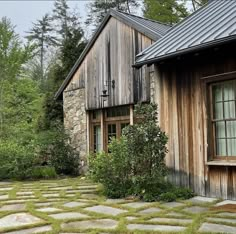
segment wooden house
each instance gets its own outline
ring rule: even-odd
[[[80,152],[81,166],[81,170],[86,171],[87,167],[87,161],[86,157],[90,151],[95,152],[107,149],[108,142],[111,137],[119,137],[123,128],[128,124],[133,124],[133,105],[137,102],[150,102],[150,75],[153,71],[152,67],[144,65],[142,68],[137,70],[131,66],[135,63],[135,56],[153,43],[157,41],[170,29],[169,25],[164,24],[122,12],[111,10],[104,19],[78,60],[56,94],[56,99],[63,98],[64,116],[64,124],[72,139],[71,144]]]
[[[199,195],[224,198],[225,199],[236,199],[236,1],[226,0],[212,0],[202,8],[175,26],[158,41],[138,55],[135,65],[138,70],[143,66],[155,65],[154,72],[152,79],[154,90],[151,100],[158,103],[159,109],[160,125],[169,137],[168,147],[169,151],[166,160],[167,166],[172,170],[171,180],[178,185],[190,187]]]

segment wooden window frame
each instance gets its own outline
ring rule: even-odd
[[[223,115],[223,119],[214,119],[214,109],[213,96],[212,87],[217,84],[221,84],[228,81],[232,80],[236,80],[236,74],[234,71],[233,73],[225,74],[214,76],[204,78],[204,80],[206,84],[206,88],[208,95],[208,101],[207,105],[209,109],[208,108],[209,119],[208,124],[209,134],[208,134],[210,146],[210,153],[209,158],[210,160],[219,161],[236,161],[236,155],[234,156],[228,156],[216,155],[216,142],[215,127],[217,122],[224,122],[226,127],[226,122],[236,120],[236,118],[225,119]],[[227,136],[227,129],[226,132],[225,138],[228,139]],[[226,150],[227,148],[227,139],[226,141]]]

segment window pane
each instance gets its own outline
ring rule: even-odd
[[[227,155],[226,148],[226,140],[224,139],[217,139],[216,142],[216,155],[221,156],[225,156]]]
[[[235,137],[236,137],[236,121],[228,121],[226,122],[227,130],[227,136],[228,138]]]
[[[214,85],[213,88],[213,94],[214,102],[222,101],[223,100],[222,95],[222,85]]]
[[[224,82],[224,101],[231,100],[235,100],[235,81],[233,80],[234,81],[230,81]]]
[[[94,152],[100,152],[101,150],[101,126],[94,126]]]
[[[229,102],[224,102],[224,118],[228,119],[231,118],[235,118],[235,101],[227,101]]]
[[[236,139],[227,139],[228,154],[228,156],[236,156]]]
[[[223,119],[223,103],[221,102],[217,103],[215,103],[214,108],[214,119]]]
[[[225,134],[225,122],[223,121],[219,122],[216,122],[215,127],[216,125],[216,138],[225,138],[226,137]]]

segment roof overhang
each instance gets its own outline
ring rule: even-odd
[[[217,46],[218,46],[229,43],[235,41],[236,41],[236,35],[232,35],[234,36],[227,37],[207,43],[202,44],[197,46],[188,48],[183,50],[178,51],[164,55],[157,57],[159,56],[150,59],[144,60],[139,62],[138,60],[139,58],[137,57],[136,61],[138,61],[132,66],[138,68],[139,68],[143,66],[144,65],[151,65],[155,63],[163,62],[165,60],[170,59],[184,55],[196,52],[210,48]],[[141,54],[139,57],[141,58],[142,56]]]

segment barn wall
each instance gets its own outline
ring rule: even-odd
[[[88,53],[72,79],[66,89],[69,90],[84,86],[86,87],[86,110],[99,109],[103,107],[107,107],[131,104],[138,101],[146,102],[150,100],[149,66],[136,71],[132,67],[134,61],[135,55],[151,44],[152,40],[128,26],[112,17],[111,17],[107,24]],[[109,96],[107,101],[103,102],[100,95],[104,89],[108,90]],[[113,79],[115,83],[115,88],[112,87],[112,83]]]
[[[236,71],[236,60],[233,54],[235,50],[235,45],[215,51],[214,50],[195,56],[182,57],[182,61],[176,60],[169,61],[164,64],[155,66],[155,75],[152,82],[155,88],[151,98],[159,104],[159,112],[160,124],[162,128],[167,134],[169,138],[168,146],[169,152],[166,158],[167,165],[171,170],[170,180],[176,184],[192,188],[199,195],[225,198],[230,199],[236,199],[236,161],[234,166],[209,166],[205,164],[211,156],[208,144],[210,140],[208,134],[208,103],[209,99],[207,93],[206,86],[203,77]]]

